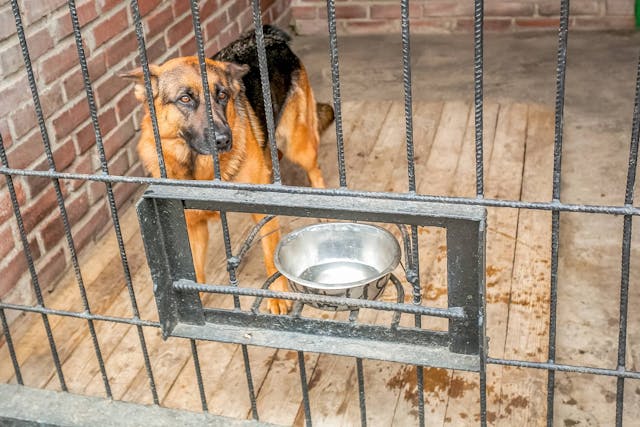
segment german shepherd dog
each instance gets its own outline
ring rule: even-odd
[[[209,129],[198,57],[183,57],[172,59],[161,65],[150,65],[151,83],[162,149],[168,177],[176,179],[212,180],[214,176],[212,155],[214,149],[208,144],[209,134],[213,132],[220,162],[221,178],[226,181],[266,184],[271,182],[272,168],[263,98],[259,72],[255,34],[252,30],[206,61],[207,74],[213,115],[213,129]],[[327,104],[316,104],[306,71],[300,60],[289,47],[290,37],[282,30],[265,25],[264,34],[278,147],[288,159],[304,168],[313,187],[323,188],[325,183],[317,162],[319,134],[333,122],[333,109]],[[154,177],[160,177],[160,172],[151,120],[147,104],[142,70],[138,68],[122,75],[135,81],[135,95],[145,108],[137,151],[146,170]],[[197,282],[204,283],[207,247],[209,238],[208,222],[219,218],[219,213],[199,210],[186,210],[185,215]],[[278,222],[276,218],[266,224],[261,231],[265,267],[269,277],[276,272],[273,260],[274,251],[280,238]],[[272,299],[267,301],[269,310],[275,314],[287,313],[291,305],[289,301]],[[273,289],[281,291],[287,290],[287,281],[282,277],[272,284]],[[264,215],[253,214],[253,221],[259,222]]]

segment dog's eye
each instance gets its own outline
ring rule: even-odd
[[[190,96],[185,94],[186,95],[182,95],[179,99],[179,102],[184,103],[182,104],[187,104],[191,103],[192,99]]]
[[[220,91],[217,96],[218,100],[221,101],[226,101],[228,98],[228,94],[226,92],[222,91]]]

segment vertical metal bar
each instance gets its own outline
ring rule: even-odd
[[[249,358],[248,349],[246,345],[242,345],[241,348],[242,348],[243,358],[244,363],[248,389],[250,400],[252,412],[252,416],[254,420],[259,421],[259,416],[257,408],[257,404],[255,390],[252,377]]]
[[[20,385],[24,385],[22,375],[13,344],[12,338],[10,333],[9,326],[5,314],[4,309],[0,309],[0,319],[7,346],[13,365],[17,383]]]
[[[478,198],[484,198],[484,185],[483,142],[483,44],[484,5],[484,0],[475,0],[474,23],[474,95],[475,117],[475,138],[476,160],[476,194]]]
[[[330,49],[330,57],[332,73],[332,79],[333,97],[336,129],[337,151],[340,188],[347,188],[344,148],[341,103],[341,95],[339,75],[339,66],[336,21],[335,0],[327,0],[327,14]]]
[[[156,149],[161,177],[166,178],[167,176],[165,163],[161,145],[161,138],[160,138],[154,102],[153,92],[150,73],[149,66],[144,37],[143,28],[139,8],[138,0],[131,0],[131,10],[135,25],[135,31],[138,45],[139,57],[143,73],[144,82],[147,100],[147,104],[150,114]]]
[[[33,259],[19,205],[12,177],[5,174],[5,178],[18,228],[23,248],[31,278],[32,285],[36,298],[39,307],[45,307],[45,305]],[[42,312],[42,319],[50,349],[59,381],[62,391],[68,391],[55,342],[47,315]],[[4,145],[1,135],[0,136],[0,164],[5,167],[9,167]]]
[[[356,358],[356,367],[358,382],[359,397],[359,401],[361,421],[361,426],[366,427],[367,423],[366,414],[366,402],[365,387],[363,366],[363,362],[361,358]]]
[[[16,21],[17,32],[26,69],[31,93],[48,164],[50,171],[57,171],[52,151],[49,137],[44,118],[26,39],[17,2],[13,0],[12,5]],[[64,201],[62,192],[59,181],[56,177],[51,179],[56,194],[56,198],[64,231],[71,257],[72,263],[84,310],[90,315],[91,312],[73,238],[71,231],[71,227]],[[102,354],[95,330],[93,320],[88,319],[87,322],[106,393],[108,398],[112,397],[110,386]]]
[[[562,0],[560,10],[560,20],[558,40],[555,115],[554,160],[552,198],[553,202],[560,203],[561,162],[563,135],[565,83],[568,39],[569,13],[570,4],[569,0]],[[551,276],[550,293],[549,342],[548,363],[555,363],[556,346],[557,301],[559,236],[560,214],[558,210],[552,210]],[[553,426],[555,372],[549,369],[548,374],[547,397],[547,426]]]
[[[302,391],[304,411],[305,413],[305,423],[307,427],[312,427],[312,422],[310,406],[309,393],[306,372],[304,357],[304,353],[301,351],[297,351],[300,372],[300,376]]]
[[[626,366],[626,346],[628,315],[629,279],[632,232],[632,215],[624,215],[621,268],[620,310],[618,348],[618,371],[624,371]],[[628,168],[625,196],[625,206],[633,206],[636,175],[640,127],[640,57],[639,59],[636,80],[636,90],[632,124],[632,135],[629,155]],[[616,426],[622,426],[624,398],[624,378],[620,377],[617,380],[616,405]]]
[[[410,48],[409,0],[401,0],[401,22],[402,44],[403,66],[404,105],[405,115],[406,138],[408,185],[409,192],[416,192],[415,164],[414,155],[413,130],[412,96]]]
[[[418,412],[419,426],[424,427],[426,422],[425,417],[424,394],[424,368],[421,366],[417,366],[416,368],[418,397],[417,395],[418,403]]]
[[[256,42],[261,83],[267,127],[268,138],[270,149],[272,164],[273,181],[276,185],[281,183],[280,169],[275,134],[275,126],[268,69],[261,13],[260,0],[253,0],[252,3]]]
[[[214,168],[214,179],[221,179],[221,174],[217,146],[215,142],[216,138],[214,129],[215,129],[213,118],[211,100],[210,88],[209,88],[207,68],[201,29],[198,4],[195,0],[191,0],[191,10],[197,49],[197,54],[199,62],[201,78],[203,86],[203,93],[207,117],[207,125],[210,132],[206,133],[210,147],[212,147],[212,157]]]
[[[198,355],[197,347],[197,343],[195,339],[190,339],[191,349],[193,357],[195,370],[198,386],[202,407],[203,411],[207,413],[208,409],[207,400],[204,386],[202,377],[201,368]]]
[[[102,171],[105,175],[109,175],[108,166],[97,113],[97,108],[89,74],[77,12],[75,0],[68,0],[68,4],[72,23],[73,31],[83,78],[84,85],[92,123],[96,139],[96,144],[101,164]],[[134,318],[139,319],[139,312],[134,290],[123,239],[114,195],[111,183],[106,182],[107,197],[118,244],[126,283],[130,298],[133,316]],[[138,325],[137,328],[147,374],[154,403],[159,405],[159,401],[142,326]]]

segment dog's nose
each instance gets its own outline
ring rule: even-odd
[[[219,150],[224,150],[228,148],[230,144],[230,136],[225,133],[219,132],[221,133],[216,133],[215,140],[216,138],[216,148]]]

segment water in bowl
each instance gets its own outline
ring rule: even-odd
[[[312,266],[303,271],[300,277],[305,280],[326,285],[334,285],[338,286],[344,284],[350,283],[372,278],[380,274],[377,270],[369,265],[350,261],[335,261],[331,262]]]

